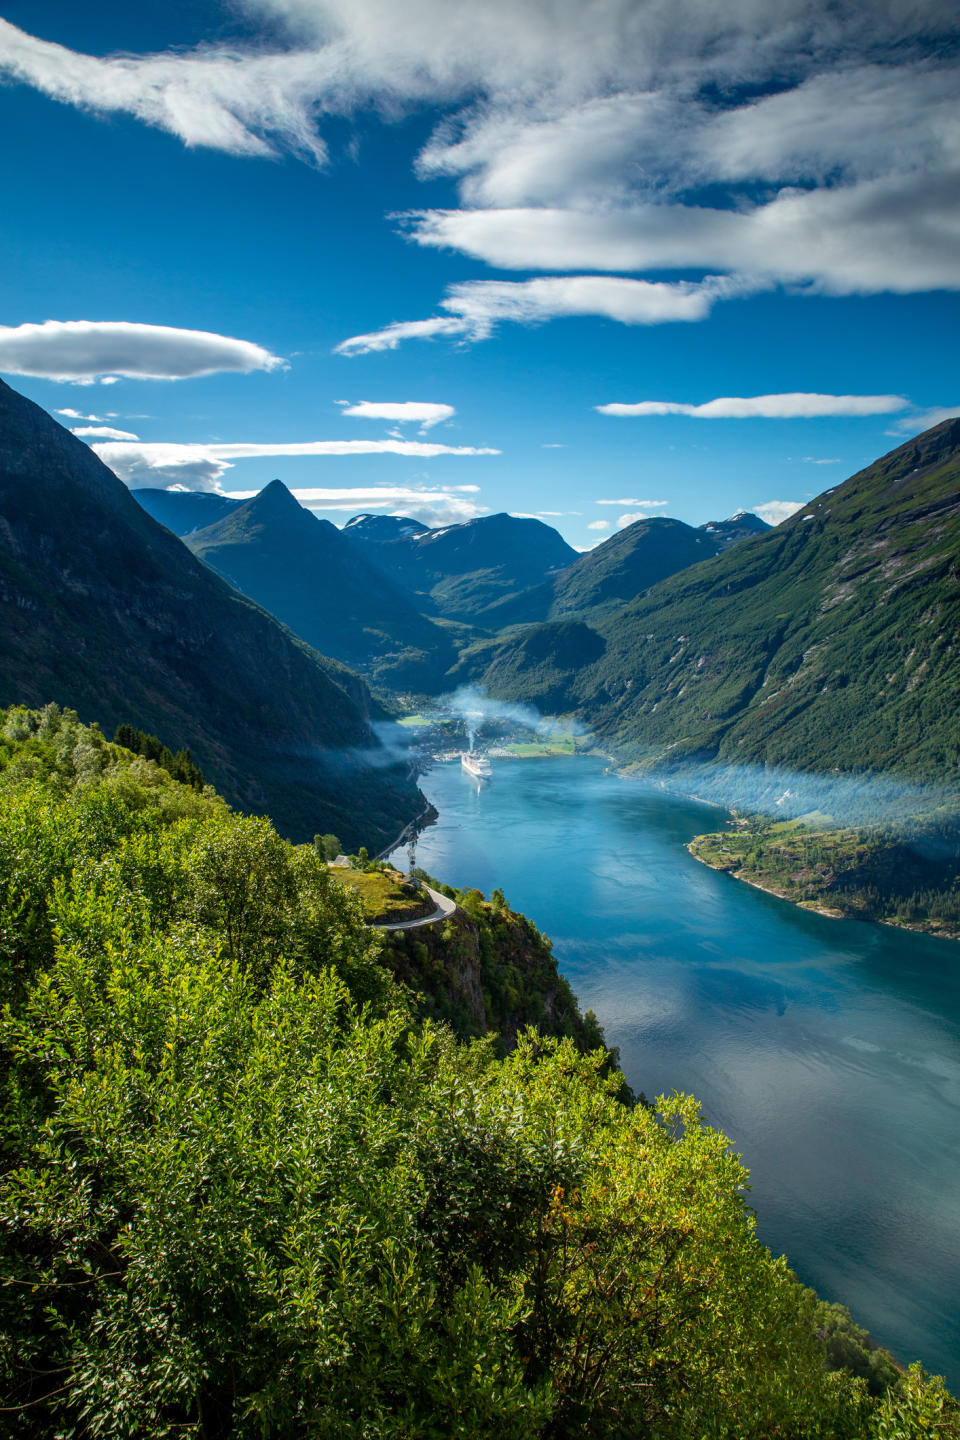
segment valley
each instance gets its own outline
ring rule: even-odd
[[[960,912],[960,771],[953,723],[956,487],[960,434],[952,421],[901,447],[773,530],[746,514],[694,528],[666,518],[642,519],[574,558],[549,525],[502,514],[437,529],[363,514],[340,530],[306,510],[280,481],[226,508],[207,496],[135,499],[75,438],[4,386],[0,662],[7,705],[0,770],[14,906],[29,892],[32,920],[8,917],[9,1000],[17,1014],[72,963],[46,906],[89,871],[95,907],[133,882],[111,925],[175,927],[200,924],[219,966],[233,957],[236,985],[312,986],[320,958],[334,961],[348,1002],[404,1033],[463,1050],[468,1087],[500,1065],[584,1062],[617,1114],[652,1116],[646,1096],[694,1088],[708,1129],[683,1108],[683,1125],[727,1156],[729,1132],[749,1167],[760,1240],[747,1239],[751,1266],[783,1248],[797,1271],[779,1300],[791,1339],[741,1383],[778,1384],[784,1352],[802,1366],[806,1414],[816,1387],[846,1363],[865,1383],[816,1400],[838,1438],[846,1422],[830,1406],[860,1406],[860,1436],[916,1385],[949,1416],[954,1402],[916,1370],[901,1382],[897,1364],[918,1354],[957,1384],[952,1194],[945,1148],[960,1058],[950,959]],[[722,1233],[753,1236],[736,1179]],[[463,749],[493,760],[489,779],[460,768]],[[29,1333],[44,1355],[59,1354],[37,1311]],[[444,1244],[459,1231],[455,1196],[442,1199]],[[114,1292],[94,1267],[95,1317]],[[890,1136],[911,1135],[911,1165],[899,1164]],[[67,850],[40,837],[55,810]],[[369,860],[405,836],[398,866]],[[429,890],[411,888],[402,870],[414,857]],[[326,865],[342,843],[356,853],[345,869]],[[33,1286],[33,1260],[17,1241],[16,1263]],[[687,1101],[657,1100],[666,1123]],[[550,927],[548,940],[505,895]],[[145,957],[150,986],[168,983]],[[453,1152],[444,1141],[443,1195]],[[35,846],[47,870],[31,879]]]
[[[955,335],[960,314],[960,8],[940,0],[783,0],[719,5],[693,0],[181,0],[164,5],[0,3],[3,232],[0,303],[0,1440],[960,1440],[960,432]]]

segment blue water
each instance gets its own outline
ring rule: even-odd
[[[697,863],[683,848],[692,835],[723,826],[725,811],[669,797],[603,771],[603,762],[582,757],[495,762],[493,782],[480,788],[455,764],[436,766],[421,783],[441,817],[420,839],[417,863],[449,883],[490,891],[496,885],[548,935],[583,1007],[596,1011],[632,1085],[649,1097],[675,1088],[696,1094],[709,1121],[725,1131],[749,1168],[760,1237],[826,1298],[840,1301],[904,1362],[916,1358],[960,1387],[960,945],[873,925],[813,915]]]

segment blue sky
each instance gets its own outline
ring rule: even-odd
[[[87,438],[128,483],[254,491],[275,476],[338,524],[365,509],[447,523],[498,510],[542,515],[583,548],[638,514],[670,514],[695,524],[750,507],[774,519],[960,405],[955,355],[960,283],[958,12],[933,0],[840,7],[773,0],[487,0],[479,7],[452,0],[177,0],[135,7],[0,0],[0,178],[4,201],[0,375]]]

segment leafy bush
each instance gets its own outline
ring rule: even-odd
[[[314,846],[289,847],[262,821],[244,818],[61,717],[6,718],[0,833],[3,1015],[0,1024],[0,1412],[35,1437],[327,1437],[331,1440],[654,1436],[663,1439],[960,1435],[955,1403],[917,1369],[872,1399],[863,1380],[829,1369],[816,1298],[759,1244],[743,1196],[747,1176],[723,1135],[703,1125],[694,1100],[676,1095],[653,1109],[620,1104],[604,1050],[584,1055],[571,1040],[526,1033],[504,1059],[487,1039],[462,1046],[445,1028],[421,1022],[385,967],[356,902],[330,880]]]

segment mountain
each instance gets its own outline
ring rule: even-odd
[[[239,506],[243,502],[210,492],[185,490],[177,491],[155,488],[141,488],[130,491],[138,503],[157,521],[181,537],[214,523]]]
[[[365,513],[355,516],[346,523],[344,530],[354,542],[378,544],[384,544],[426,534],[429,528],[412,518],[387,515],[381,515]]]
[[[552,573],[570,564],[578,555],[555,529],[536,519],[522,518],[501,513],[446,527],[398,535],[391,539],[378,538],[388,532],[380,527],[381,517],[359,516],[349,522],[343,532],[363,557],[404,588],[427,613],[470,624],[475,623],[479,614],[488,607],[544,581]],[[404,519],[402,526],[417,525]]]
[[[569,634],[553,623],[463,657],[458,675],[486,683],[495,695],[535,701],[549,693],[552,707],[576,711],[625,758],[647,762],[702,757],[821,770],[891,771],[922,779],[955,782],[960,775],[960,732],[956,724],[956,698],[960,691],[960,419],[946,422],[901,446],[814,501],[776,528],[675,575],[623,609],[595,620],[595,656],[569,664]]]
[[[659,517],[637,520],[577,558],[555,576],[528,591],[500,602],[483,612],[479,622],[490,629],[512,624],[561,618],[599,606],[622,605],[661,580],[717,552],[720,547],[712,536],[675,519]]]
[[[188,747],[210,781],[234,804],[246,810],[267,811],[288,834],[301,839],[329,830],[346,842],[379,849],[425,806],[423,797],[370,731],[370,696],[357,676],[313,651],[198,561],[175,536],[154,521],[90,449],[35,405],[0,382],[0,702],[41,705],[53,699],[100,723],[109,734],[122,721],[156,734],[172,749]]]
[[[278,479],[207,528],[184,537],[184,543],[227,581],[269,611],[315,648],[363,671],[385,685],[422,690],[435,689],[455,656],[450,639],[441,627],[418,612],[404,591],[364,559],[334,525],[303,508]]]
[[[739,511],[726,520],[708,522],[698,528],[712,539],[722,551],[744,540],[753,538],[768,531],[773,527],[752,512]]]

